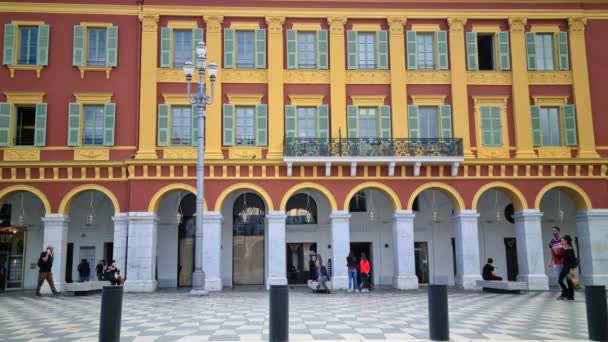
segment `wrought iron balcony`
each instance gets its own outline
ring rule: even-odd
[[[287,157],[463,157],[462,138],[401,138],[397,139],[377,138],[336,138],[332,139],[324,138],[300,138],[286,137],[284,144],[284,156]]]

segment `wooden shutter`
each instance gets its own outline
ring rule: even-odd
[[[195,104],[191,106],[191,145],[193,146],[197,146],[198,126],[198,109],[196,104]]]
[[[477,32],[466,32],[466,44],[467,62],[467,66],[468,70],[478,70],[478,65],[477,42]]]
[[[408,105],[408,137],[414,139],[420,138],[420,120],[419,115],[418,106],[414,105]]]
[[[540,107],[538,106],[531,106],[531,117],[532,125],[533,145],[536,146],[541,146],[542,144],[542,133],[541,128],[540,111]]]
[[[16,47],[16,35],[17,25],[11,24],[5,24],[4,38],[3,59],[3,65],[11,65],[16,64],[16,57],[15,53]]]
[[[268,146],[268,134],[267,121],[268,123],[267,104],[257,104],[256,107],[256,114],[255,112],[256,120],[256,146]]]
[[[84,48],[85,46],[85,27],[80,25],[75,25],[73,35],[73,66],[84,66],[85,62]]]
[[[491,118],[491,122],[493,134],[493,138],[492,142],[494,146],[503,146],[502,121],[501,111],[501,107],[493,106],[490,110]]]
[[[536,53],[536,36],[534,32],[526,32],[525,35],[526,48],[527,56],[528,70],[536,70],[537,66]]]
[[[378,107],[379,112],[380,130],[380,138],[384,138],[389,139],[391,138],[391,109],[390,105],[383,105]]]
[[[407,56],[407,68],[410,70],[417,70],[417,40],[415,31],[407,31],[406,34]]]
[[[266,29],[255,29],[255,68],[260,69],[266,69]]]
[[[438,70],[448,70],[448,64],[449,66],[448,57],[448,48],[447,35],[447,31],[437,31],[436,34],[437,56],[438,62]]]
[[[297,52],[297,30],[288,29],[286,33],[287,47],[287,69],[298,69]]]
[[[48,65],[48,60],[49,38],[49,25],[39,25],[38,28],[37,54],[37,65],[46,66]]]
[[[350,70],[354,70],[358,69],[357,41],[357,31],[349,30],[347,32],[347,68]],[[336,57],[339,58],[341,57]]]
[[[510,65],[510,56],[509,35],[508,31],[497,32],[498,43],[499,57],[499,62],[500,70],[510,70],[511,66]]]
[[[347,122],[348,138],[358,138],[359,136],[359,129],[358,110],[358,106],[350,105],[348,106],[347,107]]]
[[[441,138],[451,138],[452,136],[452,125],[451,110],[451,106],[449,105],[441,105],[440,107],[439,105],[440,115],[440,124]]]
[[[328,69],[329,60],[328,55],[328,30],[317,30],[317,42],[318,64],[318,69]]]
[[[388,69],[389,65],[388,54],[389,54],[388,49],[389,49],[388,44],[388,34],[386,30],[381,30],[376,32],[377,42],[378,42],[377,46],[378,64],[378,69],[384,70]]]
[[[116,67],[117,65],[118,35],[118,26],[111,26],[107,28],[106,39],[106,66],[111,67]]]
[[[1,102],[0,105],[0,146],[10,146],[11,126],[12,121],[11,119],[12,103]]]
[[[480,106],[481,134],[482,138],[481,145],[484,146],[493,146],[493,133],[491,128],[492,126],[492,118],[491,107],[487,106]]]
[[[115,121],[116,103],[105,103],[104,106],[104,133],[103,142],[104,146],[113,146],[115,141]]]
[[[169,146],[169,125],[170,105],[166,104],[158,104],[158,117],[157,140],[157,145],[161,147]]]
[[[297,122],[296,113],[297,107],[293,105],[285,105],[285,134],[287,138],[293,138],[297,137],[297,126],[296,128]]]
[[[317,108],[318,119],[317,132],[317,138],[328,139],[329,137],[329,105],[319,105]]]
[[[235,60],[235,31],[234,29],[226,28],[224,31],[224,40],[223,44],[224,54],[224,68],[229,69],[234,68]]]
[[[172,46],[173,32],[171,28],[163,27],[161,30],[161,49],[160,64],[161,68],[168,68],[172,67]]]
[[[569,59],[568,36],[568,32],[557,32],[558,47],[558,51],[559,65],[560,70],[569,70]]]
[[[566,146],[577,146],[577,129],[576,120],[575,105],[564,105],[562,109],[563,111],[563,120],[565,143]]]
[[[80,138],[81,114],[82,107],[81,107],[80,103],[69,103],[68,124],[68,146],[80,146],[81,139]]]
[[[47,103],[36,103],[35,122],[34,146],[46,146],[46,138],[47,116],[47,107],[48,109]]]
[[[196,47],[198,43],[204,41],[204,30],[201,28],[196,28],[192,29],[192,50],[191,48],[192,53],[192,57],[191,61],[195,64],[196,58]]]
[[[223,104],[223,146],[233,146],[235,141],[235,106],[231,104]]]

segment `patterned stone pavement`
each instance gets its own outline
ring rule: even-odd
[[[211,294],[207,297],[189,297],[186,290],[161,291],[147,294],[125,293],[122,317],[122,341],[223,341],[268,340],[268,293],[263,290],[240,289]],[[410,341],[428,339],[428,319],[427,294],[424,289],[404,292],[381,290],[365,293],[312,294],[303,288],[290,289],[290,340],[348,340],[352,341],[375,340]],[[587,329],[584,296],[580,292],[575,302],[556,301],[557,292],[534,292],[518,295],[485,293],[452,289],[449,293],[450,336],[453,341],[498,340],[531,340],[535,341],[564,340],[587,340]],[[0,341],[97,341],[101,294],[94,294],[84,297],[63,296],[38,298],[27,292],[0,293]]]

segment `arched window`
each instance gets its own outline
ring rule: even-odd
[[[233,229],[235,235],[263,235],[264,233],[265,204],[261,197],[254,193],[248,192],[238,196],[234,203],[233,210]]]
[[[316,203],[312,197],[307,194],[301,193],[293,196],[288,200],[286,210],[287,208],[287,215],[286,224],[294,225],[299,224],[317,224],[317,208]]]
[[[367,211],[366,204],[366,193],[363,191],[359,191],[352,197],[349,203],[349,212],[365,212]]]

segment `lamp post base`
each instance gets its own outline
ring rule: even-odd
[[[189,296],[207,296],[209,292],[204,289],[205,277],[205,273],[199,270],[193,273],[193,287],[189,293]]]

